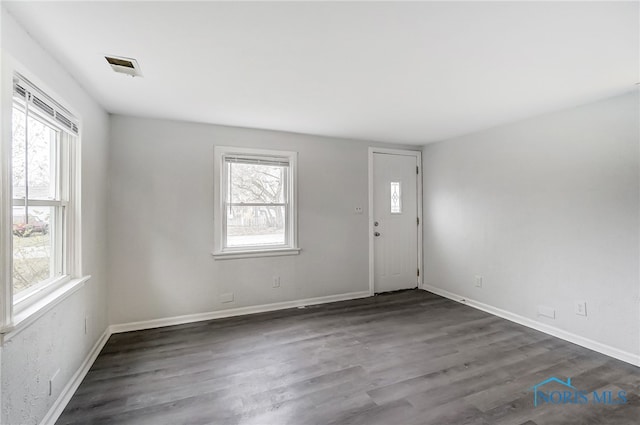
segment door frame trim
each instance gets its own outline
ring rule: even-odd
[[[420,220],[417,226],[417,238],[418,244],[417,255],[418,253],[417,263],[420,274],[417,278],[417,287],[422,288],[424,275],[422,254],[423,248],[423,219],[422,215],[423,205],[422,180],[422,152],[405,149],[392,149],[373,147],[369,147],[368,152],[368,208],[369,222],[368,226],[369,238],[369,294],[373,296],[375,292],[374,285],[374,239],[373,234],[374,230],[373,203],[373,193],[374,189],[373,174],[374,170],[373,163],[374,153],[410,156],[415,157],[418,169],[416,176],[417,180],[417,216]]]

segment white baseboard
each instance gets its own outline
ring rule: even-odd
[[[60,416],[86,375],[109,338],[111,334],[107,328],[91,349],[78,369],[64,388],[59,396],[40,423],[40,425],[54,425],[57,420]]]
[[[636,366],[640,366],[640,356],[578,335],[537,321],[490,305],[464,297],[430,285],[424,284],[421,289],[486,312],[505,319],[567,341],[606,355],[631,364]]]
[[[111,325],[109,328],[110,333],[117,333],[141,330],[183,324],[209,320],[243,315],[259,313],[326,303],[369,297],[370,295],[369,291],[356,292],[334,295],[305,299],[252,306],[228,309],[224,310],[179,316],[143,321]]]

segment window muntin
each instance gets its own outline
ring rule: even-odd
[[[215,150],[216,176],[219,182],[215,194],[217,209],[215,213],[217,222],[214,238],[215,242],[214,256],[221,258],[243,258],[247,256],[259,256],[263,253],[270,255],[280,255],[297,254],[296,216],[295,187],[296,165],[297,154],[293,152],[226,147],[217,146]]]
[[[71,275],[79,273],[77,237],[79,233],[79,215],[69,207],[77,198],[75,192],[80,184],[75,179],[77,168],[76,160],[78,125],[71,115],[36,87],[18,76],[14,80],[14,93],[12,113],[11,168],[12,207],[11,216],[12,254],[11,281],[14,303],[21,310],[61,283],[69,280]]]

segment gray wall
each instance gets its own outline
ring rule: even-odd
[[[119,116],[112,116],[110,169],[111,183],[109,194],[109,309],[111,323],[123,323],[214,311],[218,310],[354,292],[368,291],[368,143],[288,133]],[[213,145],[224,145],[298,151],[298,215],[300,256],[221,260],[213,260]],[[219,303],[219,294],[227,292],[235,293],[234,303]],[[272,288],[272,277],[281,276],[281,288]],[[353,213],[356,205],[364,208],[363,215]]]
[[[106,206],[109,116],[85,92],[55,60],[48,55],[2,8],[2,45],[3,79],[12,79],[11,69],[15,67],[78,113],[82,120],[82,261],[83,273],[93,276],[81,289],[54,307],[38,320],[5,342],[0,349],[1,359],[1,406],[0,423],[5,424],[37,424],[44,416],[107,326],[106,289]],[[48,396],[48,381],[56,369],[60,369],[52,395]],[[87,335],[83,332],[85,315],[89,317],[89,327]],[[11,108],[6,108],[3,101],[2,114],[11,114]]]
[[[639,273],[639,96],[637,92],[584,106],[538,117],[452,140],[425,146],[423,151],[424,187],[425,284],[542,322],[630,353],[640,354]],[[537,316],[538,304],[556,309],[556,320]],[[587,318],[574,314],[574,300],[587,300]],[[483,275],[483,288],[475,288],[475,275]]]

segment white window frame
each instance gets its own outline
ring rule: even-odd
[[[246,148],[223,146],[215,146],[214,151],[214,249],[212,254],[216,260],[227,259],[273,256],[292,255],[299,254],[300,250],[298,245],[297,224],[297,152]],[[225,158],[230,156],[243,157],[287,158],[289,164],[287,176],[287,220],[285,232],[286,240],[284,245],[271,246],[226,247],[226,212],[227,182]]]
[[[1,303],[0,338],[6,340],[39,317],[51,307],[83,285],[91,276],[82,276],[81,263],[81,226],[80,201],[81,189],[80,150],[81,144],[80,121],[70,112],[41,89],[16,71],[13,75],[11,90],[8,86],[7,80],[3,80],[2,101],[3,105],[9,105],[2,114],[3,131],[1,139],[2,155],[0,185],[3,193],[2,202],[3,207],[0,212],[0,224],[2,228],[0,232],[0,263],[6,271],[0,278],[2,294],[5,302]],[[30,115],[52,127],[58,132],[59,153],[56,165],[59,169],[59,186],[60,195],[53,201],[31,201],[29,205],[40,206],[52,206],[60,210],[65,209],[57,238],[61,246],[56,250],[58,257],[54,261],[59,262],[58,275],[24,290],[17,294],[13,294],[13,246],[12,213],[15,202],[12,192],[12,167],[11,158],[13,109],[16,104],[29,110]],[[49,106],[66,121],[64,125],[54,118],[30,106],[26,96],[16,95],[15,89],[16,83]]]

